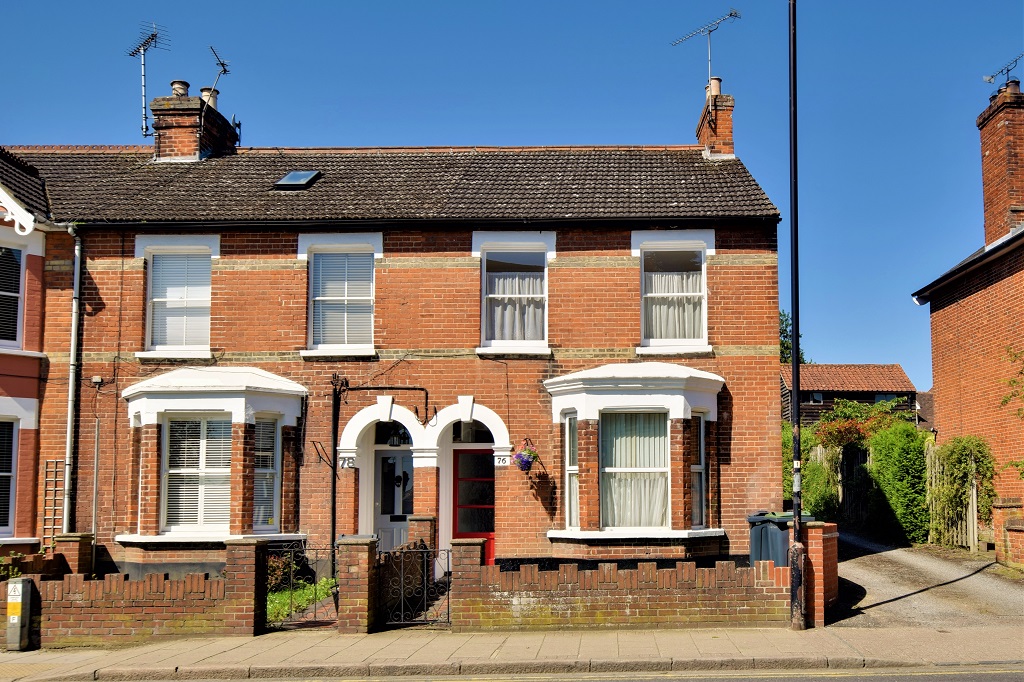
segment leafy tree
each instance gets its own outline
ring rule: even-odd
[[[843,399],[837,399],[832,410],[822,414],[815,426],[815,433],[821,444],[827,447],[841,448],[846,445],[858,445],[865,448],[873,435],[898,423],[911,421],[915,416],[912,412],[904,410],[895,410],[896,406],[905,402],[906,398],[901,398],[869,404]]]
[[[785,364],[791,364],[793,359],[792,332],[792,318],[788,312],[780,310],[779,315],[780,357],[781,362]],[[802,343],[799,352],[799,360],[800,364],[807,364],[813,362],[805,356]],[[799,338],[802,342],[802,333]]]

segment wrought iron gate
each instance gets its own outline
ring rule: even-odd
[[[266,625],[273,628],[292,628],[336,624],[338,599],[336,579],[332,572],[333,548],[314,548],[300,541],[292,543],[274,543],[269,547],[267,561],[268,597]]]
[[[425,624],[446,625],[450,624],[451,551],[429,549],[422,543],[412,543],[390,551],[378,553],[378,602],[383,623],[388,625],[411,624]]]

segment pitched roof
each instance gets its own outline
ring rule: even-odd
[[[681,147],[369,148],[297,149],[241,148],[233,155],[189,163],[153,162],[151,147],[13,147],[16,152],[37,167],[45,179],[55,220],[110,223],[161,222],[384,220],[544,220],[621,218],[754,218],[779,220],[779,212],[738,159],[707,160],[700,147]],[[274,183],[291,170],[320,170],[324,175],[307,190],[286,192],[272,189]]]
[[[1024,245],[1024,231],[1016,231],[1009,233],[987,245],[983,246],[932,282],[912,294],[912,298],[919,306],[929,303],[934,292],[947,285],[960,279],[975,270],[984,266],[995,259],[1007,253]]]
[[[856,392],[916,392],[915,387],[899,364],[815,364],[800,364],[800,390],[805,391]],[[791,389],[792,377],[792,369],[790,365],[781,365],[781,376],[786,389]]]
[[[7,189],[24,208],[39,216],[45,216],[49,214],[43,180],[39,176],[38,171],[23,159],[6,149],[0,146],[0,185]]]

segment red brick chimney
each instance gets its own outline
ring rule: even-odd
[[[721,94],[721,77],[712,77],[706,88],[706,101],[696,131],[696,135],[699,142],[710,155],[734,155],[733,130],[733,121],[734,97]]]
[[[155,156],[156,161],[195,161],[211,156],[220,156],[234,153],[238,135],[233,126],[216,109],[216,90],[202,97],[190,97],[188,93],[189,84],[184,81],[172,81],[172,96],[154,98],[150,104],[154,120]]]
[[[1006,235],[1015,227],[1024,222],[1024,97],[1021,93],[1019,81],[1011,79],[990,100],[990,105],[977,119],[981,142],[984,209],[985,243],[989,244]]]

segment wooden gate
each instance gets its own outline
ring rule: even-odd
[[[937,491],[941,488],[946,475],[943,464],[937,456],[935,443],[929,443],[926,452],[927,474],[927,497],[931,521],[929,533],[929,543],[938,542],[968,548],[973,552],[978,551],[978,491],[976,482],[972,480],[970,493],[966,506],[960,509],[948,510],[944,514],[938,499]]]

